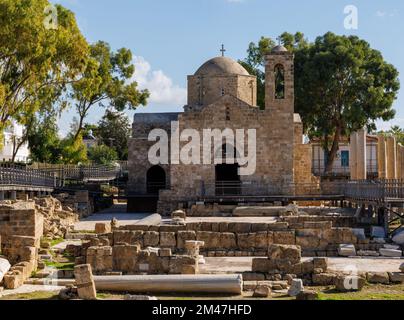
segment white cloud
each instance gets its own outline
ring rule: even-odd
[[[376,16],[380,18],[383,18],[389,16],[389,17],[393,17],[397,15],[398,11],[396,10],[394,10],[390,12],[379,10],[376,12]]]
[[[134,59],[135,68],[136,68],[133,80],[137,81],[140,89],[147,89],[150,91],[151,95],[149,99],[149,104],[153,103],[163,105],[169,105],[182,106],[186,104],[187,96],[187,90],[173,83],[172,79],[167,76],[162,70],[152,70],[150,63],[140,56],[136,56]]]
[[[387,122],[379,121],[376,122],[378,132],[380,130],[387,131],[391,129],[391,127],[395,126],[396,125],[402,128],[404,128],[404,118],[399,118],[399,117]]]

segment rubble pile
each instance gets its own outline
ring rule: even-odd
[[[79,215],[73,210],[74,206],[70,206],[53,197],[49,196],[48,197],[36,198],[34,200],[36,209],[44,216],[44,236],[48,238],[55,238],[64,237],[68,231],[71,231],[72,225],[78,221]]]

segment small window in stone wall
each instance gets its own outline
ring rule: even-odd
[[[228,121],[232,120],[230,118],[230,108],[228,107],[226,107],[226,120]]]
[[[274,69],[275,75],[275,99],[285,99],[285,71],[283,65],[279,64],[275,66],[275,71]]]
[[[224,96],[225,94],[225,90],[223,87],[221,90],[221,96]]]

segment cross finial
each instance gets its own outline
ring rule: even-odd
[[[220,52],[222,53],[222,57],[224,57],[224,55],[227,50],[225,49],[223,44],[222,44]]]
[[[276,38],[278,41],[278,45],[281,45],[281,42],[282,38],[280,36]]]

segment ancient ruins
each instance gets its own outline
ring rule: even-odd
[[[193,75],[188,77],[189,93],[188,102],[182,114],[135,114],[126,189],[117,187],[108,192],[101,190],[101,181],[116,181],[123,170],[80,168],[45,168],[47,172],[9,167],[1,167],[0,212],[0,294],[10,294],[25,286],[36,286],[42,290],[56,291],[60,299],[99,299],[97,293],[130,294],[120,298],[130,300],[154,299],[160,294],[171,294],[181,297],[200,294],[233,295],[240,298],[271,298],[284,297],[301,300],[317,300],[327,288],[342,293],[362,290],[374,284],[394,286],[404,283],[403,251],[404,247],[404,188],[403,147],[390,137],[378,136],[378,179],[367,179],[366,131],[362,130],[351,135],[350,181],[332,177],[320,178],[312,175],[311,145],[303,143],[303,129],[299,114],[294,114],[293,55],[278,45],[266,58],[267,97],[265,111],[256,107],[256,79],[234,60],[222,57],[209,60]],[[235,161],[239,148],[233,148],[232,163],[151,165],[148,158],[148,150],[153,144],[147,137],[154,128],[171,130],[171,121],[177,122],[180,130],[190,127],[201,132],[205,128],[257,129],[256,171],[250,175],[239,175],[241,164]],[[218,150],[212,150],[222,158],[226,158],[227,146],[220,141]],[[80,187],[69,189],[61,183],[70,178]],[[87,229],[76,228],[79,221],[85,223]],[[283,75],[282,87],[275,82]],[[125,207],[127,213],[112,210]]]

